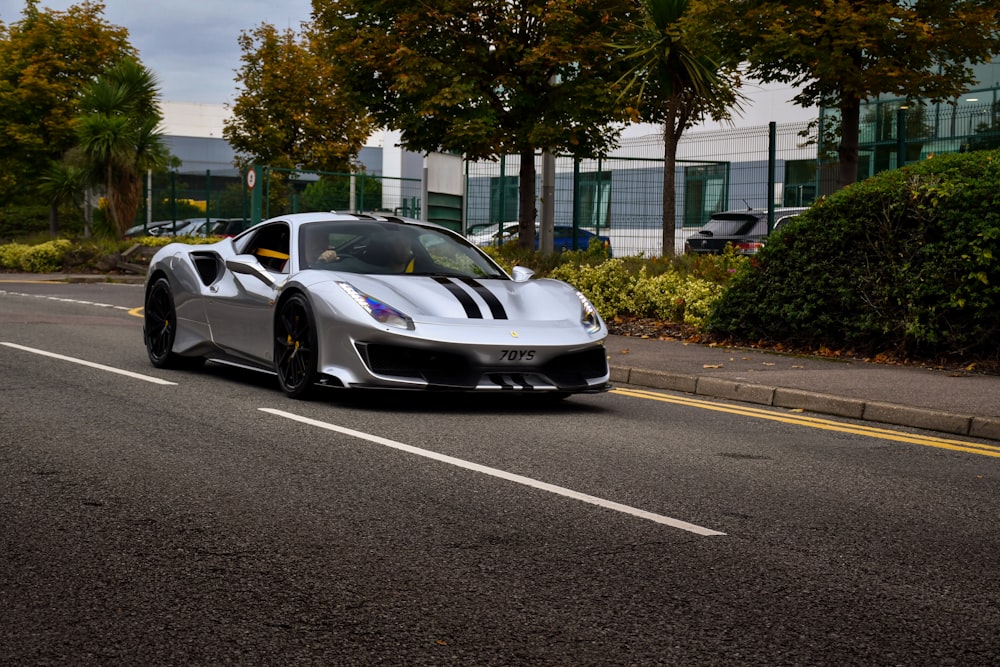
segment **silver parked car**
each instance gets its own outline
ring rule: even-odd
[[[210,359],[236,362],[276,373],[282,390],[291,397],[307,396],[318,385],[349,388],[382,388],[536,392],[556,396],[608,390],[609,370],[604,344],[608,328],[591,303],[571,285],[552,279],[531,279],[531,271],[518,267],[511,276],[466,238],[437,225],[404,218],[330,213],[302,213],[266,220],[235,237],[207,245],[169,244],[151,259],[145,286],[144,338],[150,360],[155,367],[190,367]]]

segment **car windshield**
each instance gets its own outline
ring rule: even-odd
[[[753,226],[757,221],[756,216],[734,213],[720,213],[712,216],[699,232],[717,236],[735,236],[749,233]]]
[[[300,227],[299,240],[300,267],[304,268],[368,274],[440,275],[483,278],[508,278],[501,269],[481,251],[462,237],[436,228],[390,221],[366,221],[336,221],[309,223]]]

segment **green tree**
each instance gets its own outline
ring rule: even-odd
[[[338,176],[324,175],[321,179],[306,186],[302,194],[302,202],[306,210],[319,211],[345,211],[350,209],[351,191],[351,176],[343,175]],[[363,200],[365,210],[374,210],[381,207],[382,184],[380,178],[370,177],[355,179],[362,184],[355,196],[357,200]]]
[[[618,45],[628,69],[618,84],[634,120],[662,124],[664,140],[664,163],[662,205],[662,252],[665,257],[674,257],[676,234],[676,205],[675,172],[677,148],[684,131],[709,116],[716,120],[730,119],[732,109],[739,108],[738,79],[735,67],[726,64],[715,33],[719,24],[713,19],[716,2],[691,0],[640,0],[641,11],[636,16],[635,29],[629,32],[630,41]]]
[[[1000,5],[994,0],[961,0],[946,2],[927,0],[795,0],[789,1],[748,0],[726,3],[732,48],[749,59],[747,74],[761,81],[788,83],[800,89],[793,102],[806,107],[816,105],[839,110],[841,126],[837,188],[857,180],[860,110],[862,101],[881,95],[941,102],[953,100],[974,82],[971,66],[988,60],[991,54],[1000,51]]]
[[[110,63],[135,54],[126,29],[112,25],[103,20],[104,4],[84,1],[63,11],[39,9],[37,0],[26,0],[21,19],[8,25],[0,22],[0,203],[32,199],[36,179],[48,164],[59,161],[77,141],[71,121],[78,113],[79,91],[97,76]]]
[[[237,152],[239,165],[246,166],[258,162],[275,168],[338,171],[347,171],[374,128],[363,107],[341,91],[331,73],[331,66],[314,48],[314,34],[307,29],[300,38],[291,29],[281,32],[265,22],[251,32],[244,31],[239,38],[242,64],[235,80],[243,87],[233,106],[232,117],[225,122],[223,135]]]
[[[327,57],[337,70],[337,80],[364,102],[380,125],[401,131],[401,146],[417,152],[459,152],[469,160],[492,159],[514,154],[520,156],[519,189],[519,244],[533,248],[535,232],[535,151],[565,152],[580,157],[598,155],[614,145],[619,130],[610,122],[624,119],[624,112],[609,88],[620,75],[610,47],[634,6],[632,0],[449,0],[431,4],[420,0],[313,0],[315,30],[322,32]]]
[[[104,185],[108,218],[119,235],[133,225],[142,195],[142,178],[147,170],[163,168],[168,164],[170,157],[158,128],[163,118],[159,110],[159,96],[156,78],[149,70],[133,59],[125,59],[115,64],[84,90],[81,100],[81,113],[76,122],[80,151],[90,170],[93,180]]]

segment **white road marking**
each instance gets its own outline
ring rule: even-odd
[[[408,445],[395,441],[359,431],[275,409],[267,408],[258,408],[264,412],[320,428],[332,431],[452,465],[570,498],[704,536],[720,536],[726,533],[717,531],[676,519],[585,494],[530,478]]]
[[[126,376],[137,379],[156,384],[165,385],[176,385],[177,383],[164,380],[150,376],[140,374],[80,359],[8,342],[0,342],[0,345],[52,358],[70,362],[89,367]]]
[[[94,306],[126,311],[131,310],[131,307],[118,306],[111,304],[59,297],[48,295],[44,295],[23,293],[4,290],[0,290],[0,294],[6,295],[38,298],[69,303],[74,303],[84,305]]]

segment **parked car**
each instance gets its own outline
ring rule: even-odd
[[[478,242],[480,246],[500,245],[517,240],[519,236],[519,228],[517,224],[512,224],[504,227],[502,231],[496,231],[484,239],[480,238]],[[566,251],[574,249],[574,230],[572,225],[554,225],[553,249],[557,251]],[[608,251],[610,257],[611,251],[610,237],[603,235],[598,235],[586,229],[578,228],[576,232],[576,250],[585,250],[589,247],[592,240],[596,238]],[[535,251],[540,248],[540,228],[536,224],[535,243]],[[491,226],[495,229],[495,225]]]
[[[750,255],[756,254],[765,243],[768,232],[768,211],[764,209],[748,209],[716,213],[711,216],[706,224],[697,230],[685,243],[685,253],[721,254],[728,244],[732,244],[738,254]],[[781,225],[808,209],[803,207],[774,209],[774,230],[779,229]]]
[[[134,226],[128,229],[124,232],[123,237],[127,239],[144,236],[158,236],[169,231],[174,221],[155,221],[147,224],[146,223]]]
[[[234,237],[243,231],[249,224],[241,218],[234,218],[220,220],[214,231],[214,235],[226,237]]]
[[[509,223],[502,224],[496,223],[480,223],[471,225],[467,228],[465,236],[472,243],[481,247],[495,245],[493,240],[497,235],[501,228],[506,229],[512,224],[516,225],[516,223]]]
[[[608,328],[590,302],[570,284],[551,279],[529,280],[532,271],[518,266],[509,275],[481,249],[445,227],[401,217],[328,213],[291,214],[264,221],[237,236],[208,244],[171,243],[152,257],[146,278],[143,334],[150,362],[158,368],[197,366],[208,359],[239,364],[275,373],[282,390],[291,397],[305,397],[320,383],[332,387],[527,393],[560,398],[570,394],[607,391],[610,374],[604,344]]]
[[[190,219],[178,221],[176,231],[172,234],[175,236],[181,236],[204,237],[220,235],[218,232],[220,226],[229,221],[221,218],[188,218]]]

